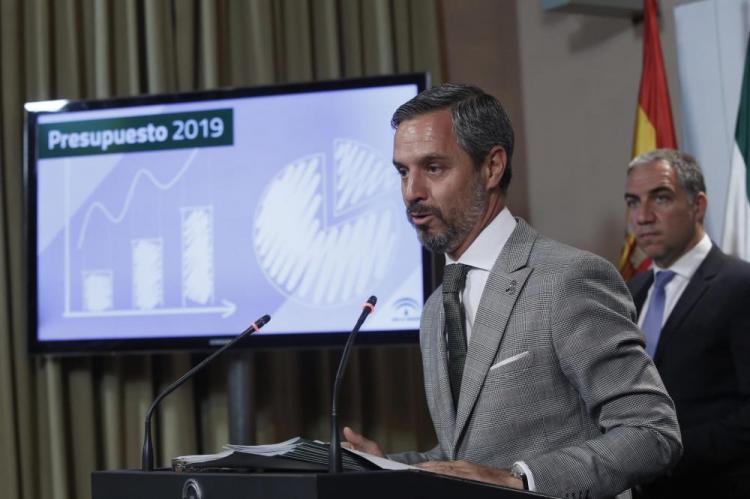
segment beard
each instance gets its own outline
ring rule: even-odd
[[[409,222],[415,227],[419,240],[427,249],[436,254],[451,253],[459,247],[479,221],[487,208],[488,200],[488,194],[481,182],[479,176],[470,187],[470,199],[468,208],[452,206],[445,212],[437,207],[418,202],[414,202],[408,206],[406,212]],[[415,225],[411,216],[416,215],[431,215],[443,225],[431,234],[428,225],[420,226]]]

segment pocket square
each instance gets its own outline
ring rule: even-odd
[[[507,358],[495,364],[490,367],[490,371],[503,366],[510,363],[518,360],[526,356],[531,352],[525,351]]]

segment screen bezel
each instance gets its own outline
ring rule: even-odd
[[[420,92],[429,86],[429,73],[413,73],[409,74],[241,88],[221,89],[195,92],[152,95],[93,100],[47,101],[55,103],[53,111],[35,103],[26,103],[25,108],[24,147],[24,239],[26,244],[27,272],[28,349],[31,354],[95,354],[194,351],[212,349],[231,340],[235,335],[123,339],[40,341],[38,335],[37,221],[37,125],[40,116],[68,112],[187,102],[202,100],[219,100],[252,97],[414,84]],[[264,335],[261,331],[243,341],[243,346],[258,348],[306,348],[340,346],[347,340],[348,332],[273,334]],[[361,331],[357,343],[372,345],[414,343],[418,341],[418,328],[394,331]],[[431,253],[422,248],[422,262],[424,301],[434,289],[433,274],[434,259]],[[361,312],[357,309],[352,309],[352,327]]]

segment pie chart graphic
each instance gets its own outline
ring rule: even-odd
[[[399,180],[389,162],[385,161],[380,153],[366,144],[351,139],[334,139],[331,154],[315,153],[296,159],[282,168],[272,179],[261,196],[255,212],[253,232],[254,247],[259,265],[269,282],[283,295],[308,305],[317,306],[338,306],[361,298],[373,290],[382,279],[395,255],[397,217],[402,217]]]

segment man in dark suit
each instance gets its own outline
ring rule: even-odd
[[[425,247],[447,257],[443,283],[427,301],[421,318],[420,337],[427,399],[439,445],[426,452],[407,452],[390,457],[431,471],[521,488],[525,485],[530,489],[560,497],[608,498],[666,471],[680,456],[679,432],[672,404],[653,364],[643,349],[642,336],[634,322],[635,310],[626,288],[613,266],[599,257],[546,238],[520,219],[513,217],[505,203],[510,178],[514,131],[499,101],[478,89],[457,84],[431,88],[400,107],[394,115],[394,163],[400,179],[408,217]],[[380,455],[379,446],[346,428],[343,433],[351,446]]]
[[[659,149],[637,157],[629,165],[625,197],[638,245],[653,262],[653,269],[635,276],[628,284],[639,313],[639,323],[646,337],[646,345],[676,406],[684,448],[683,458],[673,472],[644,487],[642,491],[645,497],[661,498],[680,497],[750,497],[750,264],[724,254],[705,234],[703,224],[707,201],[703,176],[694,158],[680,151]]]

